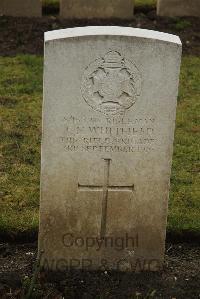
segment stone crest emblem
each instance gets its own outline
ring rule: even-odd
[[[82,80],[82,84],[81,89],[82,95],[87,104],[91,106],[94,110],[99,111],[103,113],[108,116],[111,115],[124,114],[127,109],[134,105],[139,96],[141,92],[141,74],[135,64],[124,57],[120,52],[116,51],[108,51],[104,56],[97,59],[93,62],[85,69]]]

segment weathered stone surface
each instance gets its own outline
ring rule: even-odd
[[[133,16],[133,0],[94,0],[60,0],[60,13],[61,17],[66,18],[72,18],[83,19],[87,18],[90,19],[95,18],[99,18],[103,19],[106,18],[110,18],[131,19]]]
[[[185,0],[158,0],[157,5],[157,14],[160,16],[167,16],[171,17],[176,16],[200,16],[200,0],[189,0],[191,1]]]
[[[35,17],[40,17],[42,13],[42,5],[40,0],[1,0],[0,3],[0,15],[14,16]]]
[[[49,32],[45,34],[45,61],[42,151],[40,225],[39,251],[42,251],[42,265],[56,270],[68,267],[99,269],[105,268],[131,271],[148,269],[155,270],[162,265],[164,253],[169,184],[172,155],[181,50],[181,43],[178,37],[163,33],[139,29],[116,27],[85,27]]]

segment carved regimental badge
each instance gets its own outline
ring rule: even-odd
[[[138,98],[140,94],[141,90],[141,76],[140,72],[134,63],[130,61],[124,57],[117,51],[109,51],[103,57],[99,58],[89,65],[85,70],[84,74],[83,74],[81,91],[83,97],[87,103],[89,105],[95,110],[99,111],[109,116],[109,115],[122,114],[134,104]]]

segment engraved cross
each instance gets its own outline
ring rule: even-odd
[[[134,184],[132,185],[126,185],[122,186],[118,185],[110,185],[109,183],[110,167],[111,159],[104,159],[104,180],[103,185],[83,185],[78,183],[78,190],[81,191],[103,191],[102,198],[102,207],[101,226],[100,237],[104,239],[106,232],[107,212],[108,191],[117,191],[121,192],[124,191],[133,192],[134,190]]]

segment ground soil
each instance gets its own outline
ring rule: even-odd
[[[186,244],[188,243],[172,244],[168,243],[166,247],[166,253],[164,270],[158,273],[152,272],[133,273],[107,272],[92,272],[76,270],[66,272],[63,274],[59,273],[55,274],[41,272],[38,275],[34,289],[35,298],[64,299],[77,299],[81,298],[86,299],[98,299],[102,298],[107,299],[132,299],[136,298],[140,299],[144,298],[181,299],[185,299],[200,298],[200,246],[196,244]],[[36,250],[37,243],[20,244],[2,243],[0,246],[0,298],[21,298],[26,285],[33,272],[34,265],[36,258]],[[152,296],[147,297],[147,294]]]
[[[113,25],[133,27],[143,28],[161,31],[179,35],[183,43],[183,54],[200,55],[200,18],[189,17],[185,18],[165,18],[156,16],[156,11],[145,7],[135,11],[136,12],[132,20],[128,21],[119,20],[115,19],[111,20],[65,20],[61,19],[57,16],[44,16],[41,18],[19,18],[0,16],[0,56],[11,56],[22,53],[27,54],[38,54],[43,55],[43,42],[44,32],[57,29],[81,26],[96,25]]]

